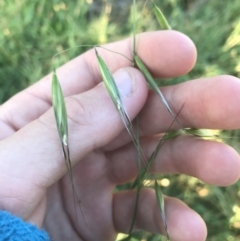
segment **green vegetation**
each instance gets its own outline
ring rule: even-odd
[[[0,44],[0,99],[1,103],[22,89],[38,80],[52,70],[52,56],[56,53],[73,46],[84,44],[100,44],[120,39],[131,35],[132,29],[131,6],[130,1],[98,0],[80,0],[76,1],[54,0],[29,1],[25,0],[0,0]],[[161,80],[162,84],[166,85],[206,76],[212,76],[220,74],[229,74],[240,77],[240,19],[239,14],[240,4],[239,0],[224,1],[214,0],[155,0],[156,4],[162,9],[173,29],[181,31],[194,40],[198,50],[198,61],[194,69],[188,75],[168,80]],[[222,188],[208,186],[194,178],[182,175],[166,176],[160,176],[162,193],[182,199],[203,217],[208,227],[208,241],[233,241],[240,240],[240,182],[230,187]],[[145,19],[137,21],[137,32],[158,29],[158,22],[150,8],[143,8],[143,1],[138,1],[137,19]],[[86,47],[73,49],[61,55],[60,59],[61,63],[66,62],[86,50]],[[146,239],[150,241],[156,241],[160,240],[159,236],[149,235]],[[237,138],[234,138],[233,145],[238,148]],[[239,136],[237,132],[232,132],[231,135],[235,137]],[[136,234],[137,241],[140,234]],[[150,0],[147,4],[151,4]]]

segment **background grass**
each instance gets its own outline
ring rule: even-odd
[[[0,44],[0,104],[10,97],[27,86],[33,83],[51,71],[51,58],[55,53],[67,48],[82,44],[99,44],[123,38],[130,35],[132,30],[131,9],[131,1],[89,0],[78,0],[73,1],[61,0],[0,0]],[[167,85],[205,76],[213,76],[219,74],[229,74],[240,77],[240,21],[239,14],[240,0],[223,1],[217,0],[156,0],[155,2],[162,8],[173,28],[186,34],[192,38],[198,48],[198,60],[194,69],[188,75],[168,80],[162,80],[163,84]],[[230,187],[222,188],[208,186],[194,178],[181,175],[160,177],[164,194],[177,197],[184,201],[204,218],[208,227],[208,241],[233,241],[240,240],[240,182]],[[143,1],[138,1],[138,15],[141,19],[137,21],[138,31],[147,31],[157,29],[158,25],[150,8],[143,8]],[[87,49],[81,48],[72,50],[61,55],[61,62],[65,62]],[[154,235],[148,235],[145,240],[158,241],[161,237]],[[239,144],[236,138],[231,142],[237,149]],[[231,132],[232,136],[238,137],[238,132]],[[135,236],[140,237],[141,233]]]

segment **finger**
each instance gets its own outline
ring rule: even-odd
[[[240,107],[238,103],[240,103],[240,83],[239,79],[231,76],[216,76],[216,77],[194,80],[186,82],[181,84],[163,88],[162,91],[172,109],[178,114],[178,119],[183,127],[219,129],[240,129]],[[139,130],[141,136],[148,136],[153,134],[162,133],[168,130],[173,120],[171,116],[163,105],[158,96],[154,93],[150,91],[147,101],[139,115]],[[106,147],[106,150],[113,150],[129,142],[130,140],[126,132],[123,132],[119,138]],[[179,125],[175,123],[172,129],[179,129]]]
[[[3,161],[0,167],[0,172],[5,174],[8,178],[19,178],[26,185],[30,184],[42,188],[46,188],[58,180],[66,171],[65,163],[63,159],[61,147],[52,109],[38,119],[23,128],[10,137],[0,142],[0,147],[1,157]],[[69,143],[71,159],[73,164],[80,160],[90,152],[95,149],[99,148],[109,142],[123,130],[124,126],[119,114],[112,102],[103,84],[102,83],[89,91],[72,97],[66,98],[66,105],[68,114],[69,134]],[[144,78],[140,72],[133,68],[128,68],[124,70],[121,70],[115,74],[116,81],[123,96],[123,101],[127,111],[131,119],[135,116],[142,107],[147,97],[147,86]],[[19,189],[19,182],[16,187]],[[14,152],[11,151],[14,146]]]
[[[180,122],[184,127],[218,129],[234,129],[240,128],[240,108],[238,104],[240,100],[239,90],[240,92],[240,83],[239,79],[231,76],[216,76],[216,77],[201,79],[190,81],[164,89],[164,94],[167,99],[170,106],[174,109],[176,114],[180,110],[179,116],[178,118]],[[156,97],[156,95],[152,95],[148,100],[143,111],[141,113],[141,118],[140,125],[144,133],[153,133],[164,132],[169,126],[172,119],[169,114],[164,114],[166,111],[159,100]],[[155,116],[151,118],[149,113],[154,113],[155,110]],[[150,126],[148,125],[150,117],[152,121]],[[161,123],[161,127],[159,128],[159,123]]]
[[[199,215],[188,207],[183,203],[175,198],[165,197],[165,206],[166,218],[170,235],[171,241],[205,241],[206,237],[206,227],[203,221]],[[135,230],[145,230],[152,233],[164,233],[160,212],[157,204],[154,191],[150,189],[142,189],[140,196],[139,202],[139,206],[136,218]],[[135,191],[128,191],[124,192],[121,192],[114,195],[113,204],[113,215],[116,231],[124,233],[128,233],[132,220],[135,203],[136,195]]]
[[[151,172],[156,173],[173,173],[190,175],[199,179],[206,183],[221,186],[227,186],[236,182],[240,177],[240,156],[233,148],[225,144],[217,142],[204,140],[199,138],[187,136],[179,136],[179,137],[166,141],[165,142],[160,149],[152,165]],[[111,160],[110,164],[109,173],[113,182],[117,184],[125,183],[136,178],[138,172],[137,157],[138,154],[136,148],[132,143],[120,149],[109,153],[107,157]],[[141,147],[146,158],[149,159],[154,151],[159,139],[158,137],[141,138]]]
[[[181,33],[174,31],[161,31],[141,34],[138,43],[138,53],[155,76],[162,77],[172,77],[185,74],[190,71],[195,63],[196,57],[196,50],[191,40]],[[0,127],[4,127],[5,131],[5,135],[0,138],[4,138],[33,120],[37,118],[49,109],[51,105],[51,75],[48,75],[40,81],[14,97],[0,107]],[[69,96],[81,93],[90,89],[102,81],[100,75],[95,54],[93,49],[68,63],[58,70],[59,77],[65,96]],[[106,50],[99,49],[98,51],[107,63],[111,71],[114,72],[119,69],[128,66],[132,66],[131,62],[125,58],[117,54],[112,53]],[[106,45],[106,48],[120,53],[132,59],[132,38]]]

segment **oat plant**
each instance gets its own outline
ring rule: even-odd
[[[160,149],[166,140],[182,135],[191,135],[199,137],[206,137],[200,130],[190,129],[184,129],[179,121],[177,117],[181,110],[176,114],[172,110],[157,84],[141,58],[137,55],[136,40],[136,21],[135,17],[136,9],[136,1],[133,0],[134,15],[133,28],[133,57],[132,64],[142,72],[150,88],[158,95],[160,100],[168,111],[172,117],[172,123],[170,123],[169,128],[164,135],[160,138],[154,151],[148,160],[145,157],[141,148],[139,132],[138,117],[136,117],[136,130],[134,130],[131,120],[124,105],[119,91],[111,72],[103,59],[98,53],[97,48],[102,48],[111,52],[116,53],[103,47],[97,45],[93,46],[89,45],[82,45],[76,46],[77,48],[85,46],[86,47],[94,47],[100,73],[105,86],[118,113],[137,150],[136,163],[137,161],[138,175],[130,187],[136,189],[136,197],[131,224],[129,228],[129,235],[121,241],[129,241],[134,239],[133,230],[139,206],[139,199],[141,190],[145,185],[146,180],[148,180],[150,175],[154,181],[153,189],[155,190],[156,198],[160,214],[165,231],[166,240],[170,241],[170,233],[168,229],[165,211],[164,197],[159,184],[154,175],[149,173],[157,155]],[[72,166],[70,156],[68,135],[67,112],[61,87],[57,77],[56,70],[53,71],[52,86],[52,100],[57,127],[68,174],[71,181],[74,205],[77,221],[77,206],[78,200],[73,181]],[[161,28],[169,30],[172,29],[159,7],[152,0],[154,12]],[[170,130],[175,121],[180,129],[172,132]],[[62,51],[63,52],[68,51],[69,49]],[[81,214],[83,215],[82,209]]]

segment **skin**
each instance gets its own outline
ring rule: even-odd
[[[135,191],[113,193],[115,186],[129,181],[136,177],[137,173],[136,151],[108,94],[101,80],[94,51],[91,50],[68,63],[57,71],[64,92],[68,112],[70,148],[73,166],[74,182],[86,224],[77,204],[78,222],[76,218],[72,196],[72,191],[62,154],[51,102],[51,79],[50,75],[13,97],[0,107],[0,151],[1,155],[0,170],[0,208],[9,211],[25,220],[45,228],[54,240],[114,241],[118,232],[128,232],[130,226],[135,198]],[[179,117],[182,126],[200,128],[223,128],[227,129],[240,128],[240,80],[227,75],[192,81],[162,89],[165,98],[176,113],[184,105]],[[238,153],[227,145],[210,141],[204,141],[191,137],[179,137],[168,141],[164,144],[152,168],[155,173],[182,173],[196,177],[209,184],[223,186],[231,185],[240,178],[240,161]],[[172,118],[154,93],[148,90],[144,77],[138,70],[133,68],[127,59],[104,50],[99,49],[99,53],[104,59],[113,73],[124,68],[134,79],[134,90],[123,101],[131,120],[139,113],[141,140],[144,154],[149,157],[157,144],[156,134],[166,131]],[[173,77],[185,74],[193,68],[196,60],[196,49],[190,39],[183,34],[173,31],[163,31],[141,34],[138,45],[138,53],[155,77]],[[204,222],[199,215],[179,200],[166,196],[165,201],[169,230],[173,241],[202,241],[206,239],[207,232]],[[163,231],[154,192],[148,189],[142,189],[135,228],[157,233]],[[132,57],[132,39],[122,41],[106,45],[106,47]]]

